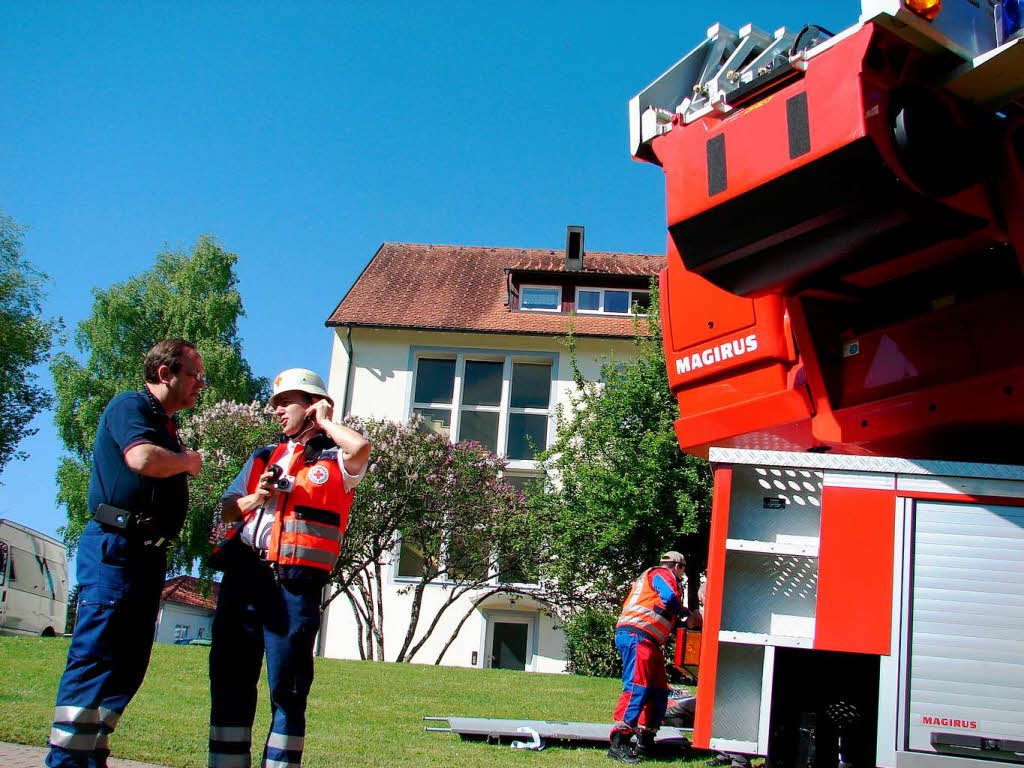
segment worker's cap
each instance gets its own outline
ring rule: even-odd
[[[674,564],[685,565],[686,561],[684,555],[677,551],[670,551],[663,554],[660,560],[661,564]]]

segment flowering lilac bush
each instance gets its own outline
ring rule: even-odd
[[[220,523],[219,499],[254,450],[260,446],[276,442],[278,437],[278,426],[267,406],[255,401],[247,405],[226,400],[217,402],[183,421],[180,431],[183,441],[203,456],[203,464],[201,474],[190,481],[188,516],[178,545],[171,553],[171,569],[188,572],[195,560],[199,560],[201,574],[205,577],[211,575],[206,563],[213,543],[222,535],[226,526]]]
[[[383,635],[382,566],[398,548],[399,540],[416,555],[407,592],[413,597],[406,632],[395,661],[411,661],[435,629],[442,615],[464,594],[475,600],[498,593],[520,593],[521,588],[494,578],[496,573],[539,558],[539,546],[523,533],[529,529],[529,511],[524,497],[501,477],[505,462],[474,441],[451,444],[447,438],[424,429],[421,420],[417,416],[405,424],[386,421],[349,422],[352,427],[365,431],[373,447],[370,465],[356,492],[348,528],[334,580],[352,608],[360,629],[360,651],[365,658],[383,659]],[[446,598],[433,616],[422,615],[422,597],[426,585],[440,584]]]

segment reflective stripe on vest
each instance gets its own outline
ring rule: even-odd
[[[669,584],[676,584],[675,592],[678,600],[680,596],[678,581],[668,568],[657,566],[643,572],[634,584],[626,599],[616,627],[621,628],[634,628],[643,631],[662,644],[667,640],[672,628],[672,620],[660,595],[653,585],[654,572],[663,571],[662,575]]]

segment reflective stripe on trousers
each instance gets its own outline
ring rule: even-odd
[[[211,726],[209,736],[209,753],[208,764],[209,768],[249,768],[251,761],[251,728],[235,726]]]
[[[268,768],[297,768],[301,763],[304,744],[304,737],[300,736],[271,732],[267,740],[264,765]]]
[[[55,706],[53,724],[48,743],[66,750],[89,752],[96,750],[108,750],[109,735],[114,729],[121,716],[118,712],[102,707]]]

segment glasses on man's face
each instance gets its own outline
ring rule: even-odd
[[[180,372],[194,380],[201,386],[206,386],[207,380],[204,372],[189,371],[184,369]]]

